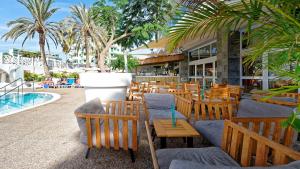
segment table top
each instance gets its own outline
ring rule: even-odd
[[[177,119],[176,122],[176,127],[174,127],[173,128],[171,119],[158,119],[153,121],[154,126],[156,134],[159,137],[191,137],[200,136],[200,134],[186,121],[181,119]]]

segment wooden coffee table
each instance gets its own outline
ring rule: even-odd
[[[176,122],[176,127],[174,127],[173,128],[171,119],[158,119],[153,121],[155,132],[157,137],[159,137],[161,142],[161,148],[165,148],[166,146],[166,139],[169,138],[178,138],[182,137],[183,138],[187,138],[187,147],[193,147],[193,137],[197,137],[201,135],[185,120],[177,119]]]

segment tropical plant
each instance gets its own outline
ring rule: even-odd
[[[25,35],[22,45],[23,46],[28,39],[33,39],[37,33],[39,36],[39,43],[41,55],[42,60],[46,77],[50,77],[50,75],[45,52],[45,45],[49,46],[48,38],[52,40],[56,46],[57,45],[56,34],[57,26],[55,22],[50,22],[49,20],[52,15],[59,9],[57,8],[51,8],[52,4],[53,4],[54,0],[18,0],[18,2],[25,6],[32,16],[32,18],[28,18],[24,17],[8,22],[8,26],[11,28],[9,32],[5,33],[2,37],[6,40],[11,39],[15,40]]]
[[[112,67],[113,70],[121,70],[123,73],[125,69],[125,62],[124,55],[116,54],[118,55],[116,55],[114,60],[111,60],[110,67]],[[135,69],[139,64],[139,63],[138,59],[135,58],[131,55],[130,54],[127,58],[128,70],[131,71]]]
[[[171,27],[169,34],[170,40],[169,50],[173,50],[186,40],[210,35],[216,35],[216,32],[221,30],[234,31],[242,27],[246,28],[248,36],[245,39],[248,43],[249,50],[245,54],[245,64],[254,64],[256,60],[260,59],[264,56],[268,56],[268,64],[269,70],[277,74],[279,77],[292,80],[294,85],[281,87],[283,88],[271,90],[272,96],[287,92],[293,91],[300,88],[300,67],[299,63],[300,57],[300,45],[299,41],[300,23],[300,1],[296,0],[281,1],[279,0],[245,0],[229,2],[210,0],[198,2],[191,0],[183,0],[187,10],[177,22],[175,26]],[[294,119],[299,117],[299,111],[296,111],[290,119],[286,122],[296,128],[300,125],[293,125],[297,120]]]
[[[67,32],[67,36],[69,36],[71,42],[69,44],[65,43],[64,44],[64,48],[68,51],[67,49],[70,49],[70,44],[71,46],[75,37],[75,43],[77,47],[75,48],[79,49],[82,47],[81,44],[85,44],[83,46],[85,50],[86,62],[86,67],[89,68],[90,66],[90,60],[91,50],[90,50],[92,47],[98,51],[102,49],[103,42],[105,42],[107,38],[106,39],[107,34],[105,30],[100,26],[95,24],[91,9],[87,8],[84,4],[83,4],[76,6],[76,5],[71,7],[72,18],[69,20],[70,25],[72,25],[71,29],[69,29],[69,33],[71,33],[71,37]]]
[[[148,40],[152,39],[155,32],[162,31],[171,16],[167,17],[167,16],[172,14],[173,8],[169,0],[152,0],[154,1],[142,0],[137,1],[129,0],[123,0],[119,1],[117,0],[113,0],[113,5],[108,5],[105,0],[98,0],[93,6],[93,13],[97,24],[107,29],[109,36],[105,42],[103,42],[103,49],[98,54],[98,65],[103,73],[105,70],[105,59],[108,54],[109,50],[113,44],[117,43],[121,44],[124,48],[128,49],[134,45],[138,45]]]

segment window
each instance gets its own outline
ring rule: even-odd
[[[189,70],[190,73],[188,74],[191,76],[195,76],[195,65],[190,65]]]
[[[262,61],[260,58],[260,60],[253,62],[255,63],[250,64],[243,64],[243,68],[242,66],[243,72],[242,72],[243,74],[241,75],[246,76],[262,76]],[[244,59],[243,58],[243,63],[244,63]]]
[[[197,76],[202,77],[203,75],[203,64],[199,64],[201,65],[197,65]]]
[[[211,54],[212,56],[216,56],[217,54],[217,43],[215,42],[216,43],[212,43],[211,46]]]
[[[214,70],[213,66],[213,63],[206,63],[205,66],[205,76],[213,76],[213,71],[214,73],[213,68]]]
[[[198,60],[199,59],[198,56],[198,48],[197,50],[191,51],[189,55],[190,57],[190,61]]]
[[[210,45],[207,45],[207,46],[200,48],[199,51],[200,59],[202,59],[207,58],[211,56],[210,51]]]

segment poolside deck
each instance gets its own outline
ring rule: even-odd
[[[105,150],[105,149],[98,150],[94,149],[91,151],[89,159],[85,160],[84,156],[85,146],[79,142],[79,130],[76,119],[73,113],[75,108],[84,102],[84,93],[82,89],[47,89],[46,92],[53,92],[61,94],[62,98],[56,102],[33,109],[8,116],[0,118],[0,168],[7,169],[16,168],[20,169],[25,168],[35,169],[46,168],[53,169],[70,168],[74,169],[91,168],[135,168],[139,169],[152,167],[148,145],[145,133],[141,138],[137,158],[135,163],[131,163],[130,156],[124,151]]]

